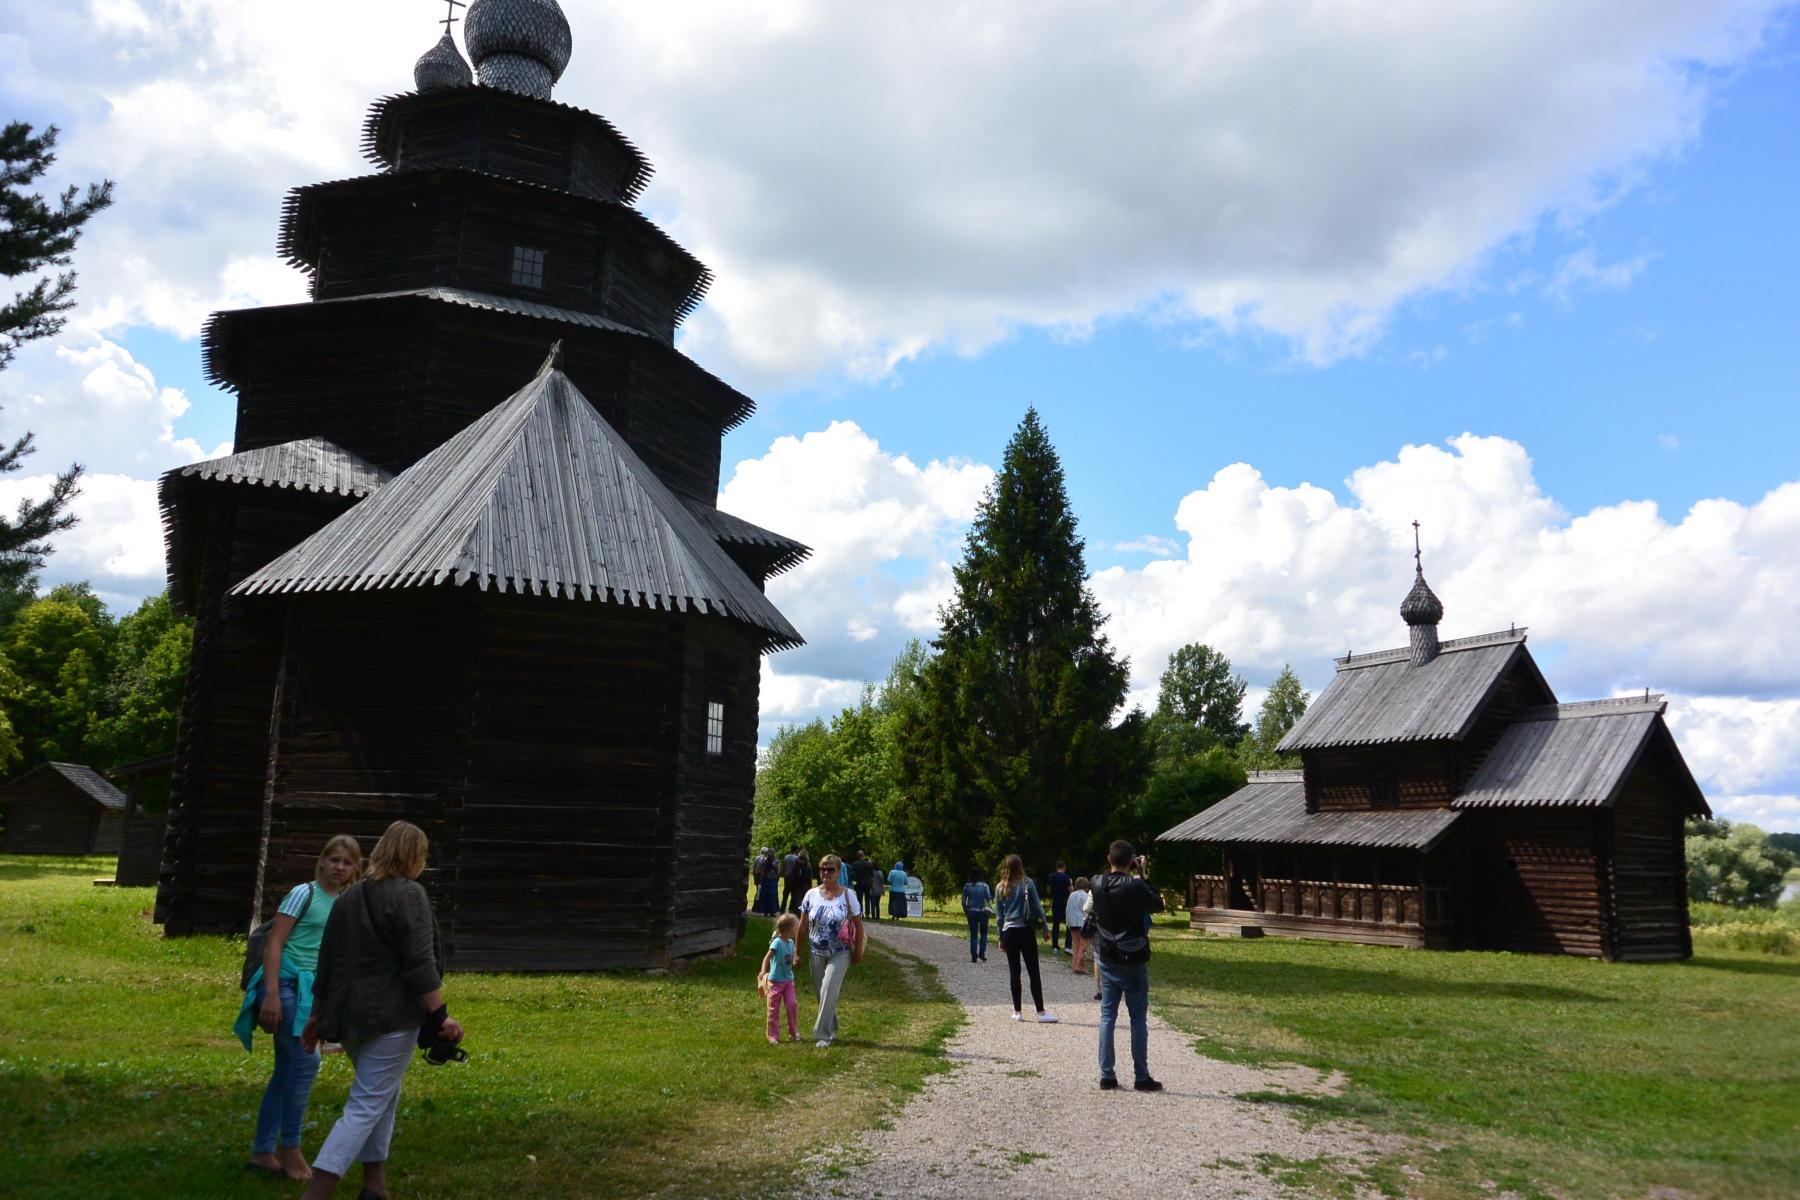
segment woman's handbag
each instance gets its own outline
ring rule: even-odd
[[[843,939],[850,949],[852,965],[858,965],[862,960],[866,946],[866,932],[862,918],[858,915],[848,915],[842,934]],[[846,912],[849,907],[848,893],[846,893]]]

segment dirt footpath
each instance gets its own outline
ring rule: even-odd
[[[1044,1200],[1126,1194],[1161,1196],[1282,1196],[1271,1175],[1282,1163],[1317,1159],[1360,1160],[1399,1143],[1325,1121],[1304,1128],[1280,1106],[1234,1100],[1240,1092],[1324,1091],[1332,1085],[1310,1069],[1268,1069],[1217,1062],[1197,1055],[1188,1038],[1151,1015],[1148,1067],[1168,1090],[1150,1095],[1132,1092],[1128,1021],[1122,1005],[1116,1039],[1120,1091],[1098,1090],[1097,1009],[1091,976],[1075,976],[1065,956],[1041,957],[1047,1008],[1061,1018],[1058,1024],[1036,1024],[1026,983],[1024,1022],[1013,1023],[1005,954],[991,941],[986,963],[970,964],[966,938],[888,923],[868,925],[874,940],[935,965],[946,988],[963,1004],[969,1021],[947,1047],[954,1070],[935,1077],[890,1123],[817,1164],[810,1195],[905,1198],[1027,1196]],[[847,993],[845,1037],[854,1038],[854,976]],[[1151,965],[1152,1004],[1156,998],[1155,961]]]

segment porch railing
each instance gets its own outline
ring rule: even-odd
[[[1220,875],[1193,875],[1189,887],[1189,908],[1235,909],[1285,915],[1389,925],[1436,925],[1449,921],[1448,889],[1413,885],[1348,883],[1263,877],[1241,885],[1250,893],[1250,906],[1231,904],[1229,880]]]

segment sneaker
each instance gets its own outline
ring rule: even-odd
[[[1158,1092],[1164,1090],[1164,1085],[1152,1078],[1144,1078],[1133,1083],[1133,1090],[1141,1092]]]
[[[776,1046],[780,1044],[779,1038],[775,1037],[768,1037],[769,1045]]]
[[[1022,1020],[1022,1014],[1016,1010],[1015,1012],[1011,1014],[1011,1020],[1018,1022]]]
[[[1101,1078],[1099,1082],[1099,1086],[1101,1090],[1117,1090],[1120,1086],[1117,1078]]]
[[[831,1044],[831,1039],[827,1038],[820,1039],[815,1042],[815,1047],[819,1049],[828,1048]]]
[[[1045,1011],[1040,1011],[1037,1015],[1037,1019],[1039,1023],[1057,1023],[1058,1019],[1053,1013]]]
[[[1100,1001],[1102,999],[1102,995],[1098,990],[1094,995],[1093,999],[1096,1001]]]

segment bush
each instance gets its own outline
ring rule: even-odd
[[[1792,862],[1786,852],[1770,845],[1766,834],[1756,826],[1722,820],[1695,820],[1688,824],[1686,843],[1690,900],[1769,909],[1774,908],[1783,888],[1785,873]]]
[[[1696,948],[1723,948],[1791,956],[1800,954],[1800,896],[1781,904],[1773,910],[1756,910],[1709,902],[1690,903],[1690,922]]]

